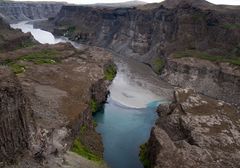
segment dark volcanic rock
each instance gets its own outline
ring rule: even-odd
[[[172,58],[170,57],[167,62],[168,67],[166,67],[162,76],[165,79],[171,84],[177,86],[192,88],[199,92],[212,97],[239,105],[240,105],[240,67],[238,66],[231,65],[228,63],[214,63],[210,61],[187,57],[185,58]]]
[[[239,104],[240,95],[239,92],[239,67],[226,64],[222,64],[218,65],[218,61],[204,65],[201,60],[192,60],[184,62],[188,58],[179,60],[170,58],[171,55],[180,51],[196,51],[202,53],[207,54],[210,60],[220,56],[225,59],[239,59],[240,31],[240,8],[237,6],[223,6],[215,5],[203,0],[167,0],[162,3],[156,4],[149,4],[137,7],[121,8],[112,8],[81,6],[63,6],[60,12],[51,23],[55,26],[54,33],[58,35],[63,35],[67,36],[71,39],[79,42],[108,48],[122,55],[134,58],[151,66],[155,72],[160,73],[165,68],[164,74],[162,77],[172,84],[183,87],[189,87],[193,88],[197,91],[212,97],[236,104]]]
[[[160,117],[152,131],[148,146],[149,148],[149,157],[153,167],[160,168],[176,168],[180,167],[184,168],[197,167],[206,168],[204,167],[212,168],[216,167],[223,168],[229,167],[238,168],[240,165],[240,156],[239,152],[240,146],[240,137],[239,126],[240,122],[239,115],[234,107],[221,101],[217,101],[208,97],[196,93],[192,90],[188,89],[177,89],[174,94],[175,99],[174,99],[173,103],[168,106],[160,106],[158,112]]]
[[[0,162],[11,162],[16,161],[18,155],[23,153],[28,148],[29,142],[29,133],[28,124],[29,120],[27,118],[27,113],[30,114],[31,112],[29,108],[27,100],[23,92],[20,84],[16,77],[12,74],[10,70],[5,67],[1,67],[0,70]]]
[[[50,2],[4,2],[0,2],[0,17],[4,19],[6,21],[12,23],[25,20],[40,19],[44,19],[48,18],[53,17],[59,12],[61,8],[64,3]]]
[[[172,0],[168,0],[159,4],[151,4],[138,7],[126,8],[110,8],[82,6],[63,6],[61,10],[54,20],[56,27],[55,29],[57,33],[61,33],[66,35],[77,41],[109,48],[120,54],[133,57],[144,62],[149,63],[153,66],[156,62],[156,59],[166,57],[171,53],[179,50],[192,49],[209,52],[215,54],[226,54],[233,51],[238,45],[240,41],[240,30],[238,25],[240,21],[240,7],[220,6],[211,4],[205,1],[181,0],[177,1]],[[76,29],[69,29],[73,27]]]
[[[10,27],[7,23],[5,23],[0,17],[0,52],[10,51],[22,48],[27,47],[29,46],[37,43],[33,38],[30,33],[26,33],[26,34],[23,33],[19,30],[15,30],[11,28]]]

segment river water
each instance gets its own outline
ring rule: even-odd
[[[139,152],[139,146],[147,141],[149,137],[151,129],[153,126],[157,118],[156,109],[159,104],[167,103],[170,98],[171,100],[171,88],[165,83],[160,80],[157,75],[153,73],[149,67],[133,60],[114,56],[116,57],[114,59],[118,69],[117,74],[110,87],[110,95],[102,111],[98,112],[94,117],[98,125],[96,129],[102,135],[104,147],[104,159],[111,168],[143,168],[138,156]],[[55,44],[61,42],[70,42],[74,47],[78,48],[82,46],[63,37],[54,37],[52,33],[39,29],[34,28],[33,25],[26,21],[11,25],[11,27],[20,29],[25,33],[30,32],[36,40],[43,44]]]

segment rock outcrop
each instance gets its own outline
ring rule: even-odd
[[[0,164],[11,163],[15,162],[18,156],[28,149],[30,137],[28,123],[32,120],[26,116],[31,114],[31,110],[29,107],[28,101],[24,94],[20,84],[15,75],[6,67],[0,67]]]
[[[182,58],[174,58],[170,57],[167,61],[167,66],[163,72],[162,77],[167,80],[171,84],[177,86],[192,88],[196,90],[196,91],[215,98],[226,101],[226,102],[230,102],[239,106],[240,104],[240,66],[232,65],[228,63],[216,63],[206,60],[188,57]]]
[[[212,168],[217,167],[222,168],[231,167],[236,168],[240,166],[240,156],[239,152],[240,146],[240,140],[239,123],[240,125],[239,113],[234,107],[222,101],[218,101],[208,97],[198,94],[190,89],[177,89],[174,93],[174,100],[172,104],[168,105],[160,105],[158,110],[159,118],[151,133],[151,137],[147,145],[149,150],[147,155],[151,163],[151,167],[160,168],[176,168],[180,167],[184,168],[197,167],[205,168],[204,167]]]
[[[10,51],[22,48],[27,47],[29,46],[37,43],[33,38],[30,33],[26,33],[26,34],[23,33],[19,30],[15,30],[11,28],[10,27],[7,23],[0,18],[0,52]]]
[[[103,148],[100,135],[95,131],[92,115],[91,102],[93,98],[99,104],[105,102],[108,92],[108,87],[110,81],[105,80],[105,69],[107,65],[113,64],[111,54],[97,47],[84,47],[80,49],[75,49],[69,44],[59,44],[55,45],[37,45],[9,52],[0,53],[0,63],[12,69],[17,75],[16,79],[22,91],[10,87],[16,83],[7,80],[5,73],[0,73],[1,79],[1,84],[5,82],[5,87],[10,88],[9,90],[1,86],[1,103],[6,105],[0,107],[5,111],[1,112],[1,124],[6,124],[1,126],[4,130],[0,130],[1,150],[0,161],[3,161],[4,157],[19,156],[19,151],[22,152],[23,159],[16,157],[18,163],[18,167],[25,167],[29,165],[33,167],[59,167],[59,164],[65,167],[65,162],[69,162],[72,167],[77,167],[79,163],[76,159],[78,157],[67,152],[72,146],[75,139],[79,138],[82,144],[94,153],[101,158],[103,154]],[[29,108],[32,112],[35,127],[27,128],[25,121],[24,115],[31,115],[23,108],[27,108],[24,97],[28,98]],[[15,125],[18,128],[13,131]],[[84,128],[85,133],[81,134]],[[24,148],[28,152],[23,152]],[[5,135],[6,131],[10,133]],[[21,93],[25,94],[22,97]]]
[[[0,2],[0,18],[2,18],[6,21],[10,23],[13,23],[26,20],[40,19],[44,19],[48,18],[53,17],[59,12],[61,8],[64,3],[50,2],[4,2]]]

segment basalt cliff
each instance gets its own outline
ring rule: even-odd
[[[169,105],[161,105],[158,110],[159,116],[156,126],[152,129],[151,136],[147,144],[142,147],[142,159],[144,162],[146,167],[163,168],[180,168],[178,167],[187,168],[195,167],[204,168],[215,168],[213,167],[224,168],[231,167],[236,168],[240,166],[240,157],[239,153],[240,145],[240,138],[239,125],[240,127],[239,111],[230,105],[222,101],[219,101],[197,93],[190,89],[181,89],[177,88],[174,93],[174,101]]]
[[[83,46],[82,48],[76,49],[70,44],[42,45],[33,40],[30,34],[24,34],[19,31],[13,30],[6,24],[2,21],[0,24],[0,32],[6,32],[29,38],[20,38],[12,39],[12,43],[17,44],[23,44],[27,41],[29,45],[19,45],[10,49],[1,50],[0,57],[0,159],[0,167],[22,168],[31,167],[41,168],[46,167],[56,168],[61,167],[74,167],[78,168],[80,165],[87,168],[104,167],[102,159],[103,155],[103,148],[100,135],[96,133],[92,115],[95,111],[106,100],[108,93],[108,86],[112,81],[106,79],[106,71],[114,66],[111,54],[103,49],[92,47]],[[89,160],[76,154],[83,149],[95,162]],[[9,40],[2,40],[2,45],[7,46]]]
[[[240,43],[240,8],[237,6],[225,6],[215,5],[203,0],[167,0],[161,3],[142,5],[136,7],[122,8],[93,7],[87,6],[73,6],[69,5],[63,6],[59,13],[54,19],[50,21],[53,26],[51,31],[57,35],[64,35],[78,42],[107,48],[123,56],[131,57],[152,67],[155,72],[163,74],[161,77],[173,85],[185,87],[190,87],[206,95],[234,103],[239,105],[240,85],[239,87]],[[212,89],[205,89],[206,86]],[[231,93],[231,98],[228,97]]]
[[[45,19],[53,17],[59,12],[61,8],[64,3],[48,2],[25,2],[3,1],[5,2],[0,2],[0,18],[2,18],[6,21],[12,23],[18,22],[21,21],[37,19]]]

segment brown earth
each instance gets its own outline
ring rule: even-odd
[[[3,63],[11,61],[18,65],[24,66],[24,71],[16,76],[12,75],[18,82],[24,95],[29,101],[30,108],[34,114],[30,115],[26,110],[27,116],[26,120],[30,131],[25,133],[29,136],[28,146],[22,147],[29,150],[24,158],[30,158],[24,161],[20,159],[19,164],[22,168],[28,164],[49,167],[57,167],[58,163],[55,158],[61,158],[65,156],[65,152],[71,147],[74,139],[80,135],[80,131],[83,126],[87,128],[87,142],[85,137],[80,137],[83,141],[82,143],[99,156],[102,157],[103,149],[100,135],[95,132],[92,117],[92,112],[90,106],[90,101],[94,98],[99,105],[104,102],[108,93],[108,86],[111,82],[105,80],[104,71],[108,65],[113,64],[111,54],[97,47],[84,47],[78,50],[74,48],[69,44],[58,44],[56,45],[38,45],[14,51],[2,53],[0,55],[0,62]],[[25,55],[41,53],[44,56],[43,50],[45,54],[54,53],[55,62],[51,64],[45,64],[39,63],[26,59],[22,59]],[[12,153],[8,153],[8,157],[13,157]],[[5,64],[4,69],[9,69]],[[13,133],[17,133],[10,127]],[[12,64],[7,64],[11,68]],[[2,115],[5,115],[5,110]],[[20,95],[19,99],[22,100]]]

